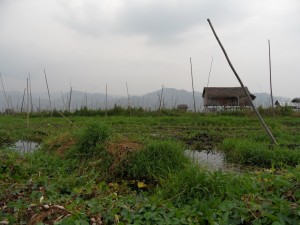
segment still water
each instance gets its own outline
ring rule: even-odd
[[[190,150],[186,150],[185,153],[191,160],[200,165],[202,165],[210,169],[215,170],[222,170],[226,168],[227,166],[225,160],[225,155],[222,153],[214,151],[208,151],[204,150],[202,151]]]
[[[30,141],[23,140],[19,140],[13,144],[12,149],[13,149],[20,152],[21,153],[31,153],[38,149],[39,145],[38,143]]]

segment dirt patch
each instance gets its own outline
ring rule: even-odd
[[[74,145],[76,142],[72,136],[68,133],[63,133],[56,138],[52,140],[48,143],[46,143],[48,146],[48,150],[51,151],[56,151],[57,154],[61,156],[64,156],[65,151],[69,149],[70,149],[70,147]]]
[[[126,160],[128,155],[132,153],[141,149],[143,145],[140,143],[127,139],[121,139],[116,142],[112,143],[109,143],[107,149],[109,153],[113,156],[113,162],[111,166],[110,167],[110,172],[115,172],[116,168],[125,160]]]
[[[214,135],[210,135],[207,133],[199,133],[194,136],[185,140],[186,144],[188,144],[191,149],[202,150],[211,150],[215,149],[218,144],[222,141],[222,138]]]

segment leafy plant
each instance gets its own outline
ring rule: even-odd
[[[166,177],[170,171],[178,171],[185,167],[189,162],[184,153],[182,146],[176,143],[169,141],[156,141],[150,143],[140,150],[135,152],[129,156],[124,165],[120,168],[122,173],[126,176],[136,179],[145,179],[149,181],[153,181],[159,179],[157,178]]]
[[[77,146],[78,146],[80,152],[85,153],[87,153],[95,148],[97,144],[103,144],[108,138],[110,133],[109,129],[106,125],[99,123],[100,124],[94,123],[89,125],[80,133],[78,140]]]

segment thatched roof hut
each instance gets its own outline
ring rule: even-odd
[[[202,96],[204,100],[204,106],[206,107],[210,106],[235,107],[242,107],[251,106],[251,104],[248,99],[247,95],[244,92],[243,88],[241,87],[204,87]],[[252,100],[253,100],[257,97],[251,94],[250,95]],[[247,92],[248,90],[246,86]]]
[[[187,111],[188,107],[186,104],[181,104],[177,106],[177,109],[181,111]]]
[[[294,103],[300,103],[300,98],[295,98],[291,101]]]

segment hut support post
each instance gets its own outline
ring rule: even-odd
[[[250,103],[260,122],[264,128],[266,132],[271,140],[272,144],[277,144],[277,143],[273,135],[265,123],[263,119],[260,114],[256,108],[253,103],[249,92],[248,92],[239,76],[235,70],[227,54],[214,29],[209,19],[207,19],[208,22],[216,39],[220,46],[225,56],[228,63],[232,70],[239,82],[244,91],[247,96]]]

